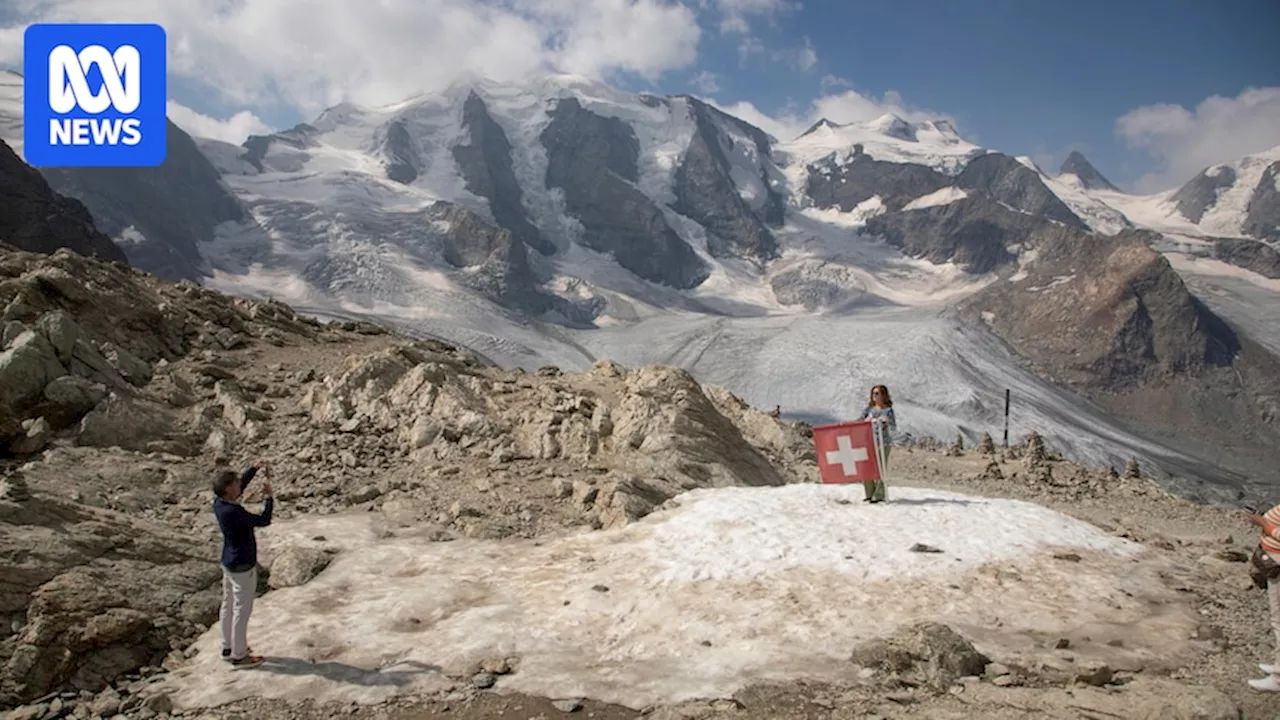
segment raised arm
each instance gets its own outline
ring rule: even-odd
[[[268,527],[271,523],[274,503],[272,496],[267,496],[264,503],[264,507],[261,514],[256,514],[249,511],[241,506],[236,505],[231,517],[233,524],[252,527]]]

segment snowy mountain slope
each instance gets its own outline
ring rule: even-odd
[[[1105,412],[1079,409],[1082,398],[1055,388],[1050,374],[1022,369],[1028,361],[947,312],[958,303],[1011,281],[1038,263],[1035,244],[1048,238],[1121,224],[1090,189],[1076,191],[1030,164],[968,144],[943,122],[908,123],[890,115],[862,125],[822,125],[785,143],[694,98],[637,95],[571,76],[538,76],[515,84],[475,80],[382,108],[336,105],[313,122],[236,146],[204,140],[196,144],[244,211],[199,245],[205,282],[228,292],[276,297],[323,316],[368,316],[464,344],[501,363],[582,367],[599,357],[684,363],[765,405],[776,391],[791,399],[784,409],[807,417],[846,418],[864,385],[889,376],[917,406],[902,422],[908,433],[949,437],[958,428],[989,428],[987,410],[961,398],[984,397],[1014,385],[1026,399],[1037,428],[1078,457],[1103,462],[1135,452],[1167,469],[1234,483],[1236,477],[1147,440],[1136,425],[1105,427]],[[813,368],[821,340],[823,353],[862,373],[834,397]],[[1137,341],[1165,343],[1170,333],[1185,335],[1185,325],[1166,321],[1158,318],[1135,329]],[[713,321],[731,323],[746,341],[700,343],[692,340]],[[799,345],[786,342],[789,323],[813,328]],[[1007,237],[993,245],[993,226]],[[887,361],[880,344],[896,348]]]

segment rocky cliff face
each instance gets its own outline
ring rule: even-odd
[[[1076,175],[1083,187],[1090,190],[1105,190],[1119,192],[1119,188],[1115,186],[1092,165],[1082,153],[1073,150],[1064,161],[1060,168],[1060,173]]]
[[[6,143],[0,140],[0,242],[28,251],[50,253],[62,248],[86,255],[119,262],[127,262],[124,251],[96,228],[89,212],[80,201],[60,195],[54,191],[42,175],[19,158]]]
[[[81,200],[89,210],[99,228],[108,235],[119,239],[132,264],[166,279],[195,279],[201,277],[203,264],[199,244],[213,239],[215,227],[223,222],[241,220],[244,215],[240,203],[221,182],[220,175],[189,136],[170,121],[167,130],[167,158],[158,168],[51,168],[44,172],[52,187],[62,193]]]
[[[970,273],[979,274],[991,272],[1017,259],[1008,248],[1022,241],[1028,232],[1045,229],[1043,220],[1030,216],[1009,212],[984,195],[974,195],[948,204],[874,217],[866,224],[864,232],[880,237],[909,256],[923,258],[935,263],[954,262]]]
[[[921,165],[878,161],[864,153],[861,146],[855,146],[853,156],[845,162],[837,162],[835,157],[830,157],[810,167],[805,192],[817,208],[837,207],[844,212],[849,212],[862,202],[878,195],[888,210],[897,211],[914,199],[927,195],[951,184],[952,180],[932,169]]]
[[[1253,237],[1280,243],[1280,162],[1276,162],[1266,168],[1250,199],[1244,224],[1242,230]]]
[[[1182,215],[1193,223],[1199,223],[1205,213],[1216,201],[1221,191],[1235,184],[1237,177],[1235,170],[1228,166],[1217,166],[1203,171],[1182,186],[1170,199]]]
[[[708,231],[708,252],[714,257],[746,257],[763,263],[778,256],[777,243],[765,221],[779,222],[782,214],[782,198],[771,187],[767,173],[762,168],[760,181],[768,194],[759,213],[753,210],[743,198],[732,176],[732,163],[723,144],[725,136],[716,122],[733,122],[740,131],[745,124],[731,119],[702,102],[690,99],[696,130],[675,175],[676,200],[673,209],[703,225]],[[769,140],[758,129],[750,128],[754,152],[759,157],[770,158]]]
[[[1219,238],[1214,241],[1213,254],[1215,258],[1231,264],[1251,271],[1270,279],[1280,279],[1280,252],[1262,242],[1239,238]]]
[[[696,287],[709,276],[709,269],[693,250],[668,224],[662,209],[633,185],[638,179],[637,160],[639,145],[634,133],[627,124],[615,118],[601,116],[584,109],[575,98],[558,100],[551,122],[540,136],[548,154],[547,187],[563,189],[567,211],[583,224],[582,243],[595,251],[611,254],[620,265],[642,278],[682,289]]]
[[[979,190],[989,195],[994,199],[1015,209],[1060,222],[1069,226],[1087,231],[1089,227],[1077,216],[1051,191],[1044,184],[1036,173],[1013,158],[999,153],[990,153],[973,158],[956,179],[956,185],[967,190]]]
[[[1027,237],[1036,254],[1017,281],[992,285],[960,306],[960,312],[998,335],[1042,377],[1080,392],[1141,432],[1164,438],[1180,438],[1180,446],[1208,458],[1225,447],[1242,448],[1239,467],[1262,467],[1275,462],[1280,440],[1280,360],[1238,333],[1193,296],[1165,258],[1150,248],[1153,239],[1144,231],[1127,231],[1109,239],[1050,225]]]
[[[463,105],[463,127],[469,132],[469,144],[455,146],[451,151],[465,179],[469,191],[488,200],[491,212],[497,224],[508,231],[520,242],[545,255],[555,253],[556,245],[542,235],[529,219],[523,205],[523,195],[512,166],[512,148],[503,129],[491,117],[483,101],[476,93],[471,92]]]

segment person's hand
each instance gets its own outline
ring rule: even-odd
[[[1241,517],[1247,522],[1252,525],[1261,526],[1263,522],[1262,516],[1249,511],[1240,511]]]
[[[269,498],[273,497],[273,492],[269,481],[264,480],[262,484],[262,494],[264,498]]]
[[[259,469],[263,469],[268,467],[270,465],[266,459],[258,459],[253,465],[254,468]]]

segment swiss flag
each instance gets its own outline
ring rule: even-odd
[[[872,420],[818,426],[813,428],[813,435],[822,482],[826,484],[839,484],[868,482],[880,479],[880,469],[876,449]]]

